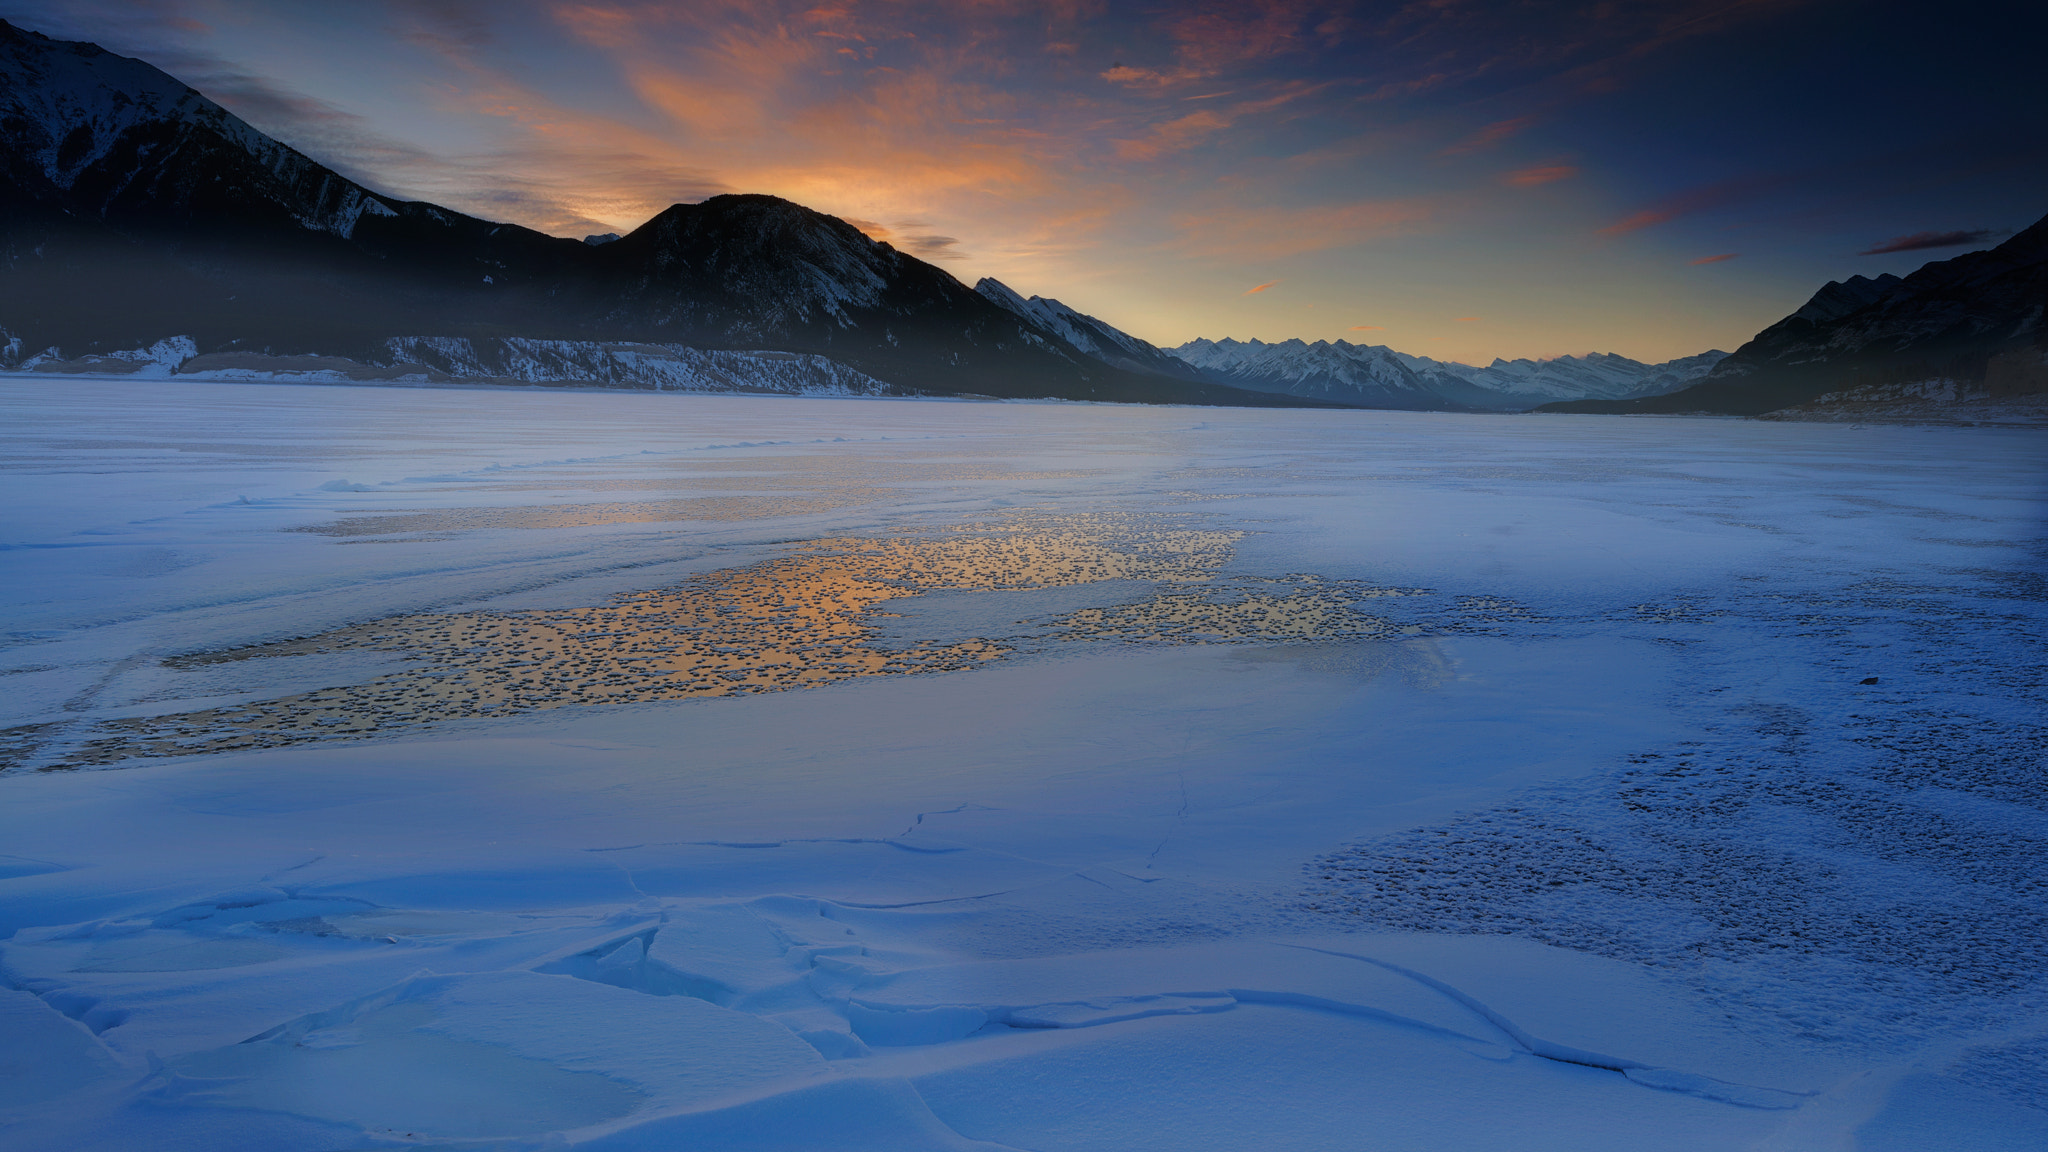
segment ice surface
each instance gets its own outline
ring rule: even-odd
[[[1641,420],[457,391],[16,377],[5,381],[5,756],[0,813],[0,1112],[11,1147],[38,1149],[489,1147],[844,1149],[2023,1148],[2048,1132],[2040,740],[2042,443],[2038,432]],[[441,671],[525,704],[304,729],[304,739],[234,752],[152,745],[80,770],[106,733],[419,682]],[[804,652],[829,663],[975,642],[995,657],[920,675],[831,675],[716,693],[640,691],[636,663]],[[644,629],[576,627],[648,603],[677,642],[656,654]]]

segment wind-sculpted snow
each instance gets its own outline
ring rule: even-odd
[[[1828,697],[1795,705],[1725,697],[1730,666],[1744,661],[1706,605],[1644,606],[1640,616],[1669,642],[1694,647],[1696,674],[1683,692],[1712,718],[1704,738],[1636,754],[1630,767],[1325,857],[1313,868],[1317,907],[1398,929],[1508,933],[1654,966],[1680,976],[1709,1000],[1781,1016],[1788,1027],[1847,1043],[1989,1026],[2017,1011],[2037,1011],[2048,950],[2048,824],[2048,778],[2043,778],[2048,682],[2039,664],[2012,664],[2002,653],[2047,648],[2040,588],[1988,580],[1982,572],[1936,587],[1876,579],[1826,594],[1768,594],[1743,611],[1771,647],[1834,683]],[[1878,644],[1893,649],[1883,675],[1861,682]]]
[[[2043,671],[2038,431],[1340,412],[1213,411],[523,390],[489,392],[67,377],[0,380],[9,504],[0,700],[12,762],[0,784],[0,1116],[11,1148],[794,1150],[1585,1150],[2030,1149],[2048,1145]]]

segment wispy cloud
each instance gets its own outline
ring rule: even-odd
[[[1616,238],[1739,202],[1768,226],[1788,191],[1852,184],[1838,174],[1673,189],[1669,174],[1783,152],[1710,149],[1726,138],[1709,101],[1690,125],[1660,69],[1691,66],[1700,92],[1720,91],[1719,52],[1743,52],[1739,28],[1815,0],[1548,0],[1510,5],[1471,0],[1186,0],[1149,6],[1066,0],[392,0],[354,6],[240,0],[0,0],[0,16],[147,59],[202,89],[259,127],[371,187],[565,235],[628,230],[668,205],[726,191],[771,192],[850,219],[907,253],[1087,304],[1121,326],[1156,325],[1151,335],[1232,322],[1248,310],[1277,327],[1321,315],[1326,334],[1386,331],[1337,319],[1355,307],[1383,316],[1397,333],[1424,330],[1461,305],[1505,316],[1494,294],[1430,285],[1436,273],[1499,278],[1498,290],[1542,292],[1535,261],[1500,268],[1504,228],[1561,259],[1585,250],[1588,227]],[[1640,88],[1640,116],[1677,109],[1654,148],[1614,139],[1589,92]],[[1621,282],[1656,275],[1706,286],[1675,253],[1653,275],[1600,244],[1585,257]],[[1459,354],[1527,333],[1528,315],[1506,322],[1462,321],[1450,338]],[[1246,281],[1279,272],[1292,284],[1287,300],[1234,309]],[[1631,309],[1588,309],[1600,326],[1643,322],[1649,291]],[[1665,48],[1716,36],[1707,66]],[[1943,246],[1939,232],[1885,242],[1871,251]],[[1792,128],[1772,121],[1753,132],[1764,143],[1790,141]],[[1415,299],[1386,300],[1375,291],[1413,278]],[[1541,313],[1560,317],[1575,307],[1559,293]],[[1767,244],[1695,237],[1692,248]],[[1545,328],[1545,344],[1594,336]],[[1321,256],[1372,245],[1371,260]],[[1313,288],[1296,256],[1321,259]],[[1813,165],[1847,163],[1820,148]],[[1709,322],[1651,319],[1669,329]]]
[[[1689,265],[1697,266],[1727,261],[1738,257],[1740,253],[1726,253],[1697,258],[1689,261]]]
[[[903,221],[893,226],[855,217],[844,217],[845,221],[857,228],[872,239],[890,244],[898,249],[927,260],[956,260],[964,258],[966,254],[958,249],[960,241],[956,238],[928,232],[929,224],[922,221]]]
[[[1324,5],[1308,0],[1209,0],[1169,8],[1153,27],[1171,46],[1171,60],[1131,65],[1119,60],[1098,75],[1105,81],[1131,88],[1165,88],[1263,64],[1302,50],[1327,44],[1338,31]]]
[[[1529,167],[1508,172],[1502,178],[1510,186],[1527,187],[1546,184],[1568,179],[1577,175],[1580,170],[1575,166],[1560,164]]]
[[[1230,125],[1230,118],[1212,111],[1203,110],[1155,126],[1144,138],[1114,141],[1119,157],[1131,160],[1152,160],[1163,154],[1191,148]]]
[[[1244,291],[1241,295],[1248,296],[1262,293],[1274,287],[1282,281],[1279,280],[1272,280],[1255,286]]]
[[[1973,245],[2010,235],[2010,230],[1977,229],[1953,231],[1925,231],[1883,241],[1860,253],[1865,256]]]
[[[386,6],[393,11],[400,34],[408,40],[444,49],[475,50],[493,41],[491,6],[471,0],[384,0]]]
[[[1480,317],[1474,316],[1466,316],[1464,317],[1458,317],[1454,318],[1455,322],[1462,323],[1475,323],[1480,321]]]
[[[1443,155],[1456,155],[1474,152],[1493,147],[1518,134],[1537,120],[1532,115],[1492,122],[1466,138],[1441,150]]]
[[[1716,208],[1753,196],[1785,182],[1786,177],[1776,174],[1743,177],[1688,189],[1665,198],[1598,230],[1601,235],[1622,235],[1671,221],[1681,217]]]

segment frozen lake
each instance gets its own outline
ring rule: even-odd
[[[0,650],[0,1130],[19,1148],[1162,1149],[2031,1149],[2048,1145],[2048,741],[2043,719],[2048,434],[1714,421],[4,379],[4,650]]]

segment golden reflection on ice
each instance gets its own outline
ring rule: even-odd
[[[1273,643],[1361,639],[1397,635],[1402,631],[1396,624],[1356,611],[1355,602],[1366,598],[1411,594],[1403,590],[1382,588],[1353,581],[1323,581],[1305,577],[1301,589],[1278,595],[1247,591],[1232,597],[1213,597],[1201,592],[1165,592],[1144,603],[1077,610],[1051,621],[1073,639],[1197,643]]]
[[[264,657],[365,650],[407,653],[419,666],[358,685],[328,688],[261,702],[174,715],[108,721],[63,766],[102,764],[137,756],[170,756],[274,746],[339,735],[371,734],[428,722],[578,705],[627,703],[803,688],[858,676],[944,672],[976,667],[1010,650],[989,638],[880,648],[873,620],[884,602],[938,590],[1022,590],[1118,579],[1186,585],[1207,580],[1228,561],[1241,532],[1186,528],[1167,516],[1030,516],[913,537],[821,539],[784,557],[699,577],[674,587],[621,595],[595,607],[422,615],[389,619],[286,642],[183,658],[180,667]]]

